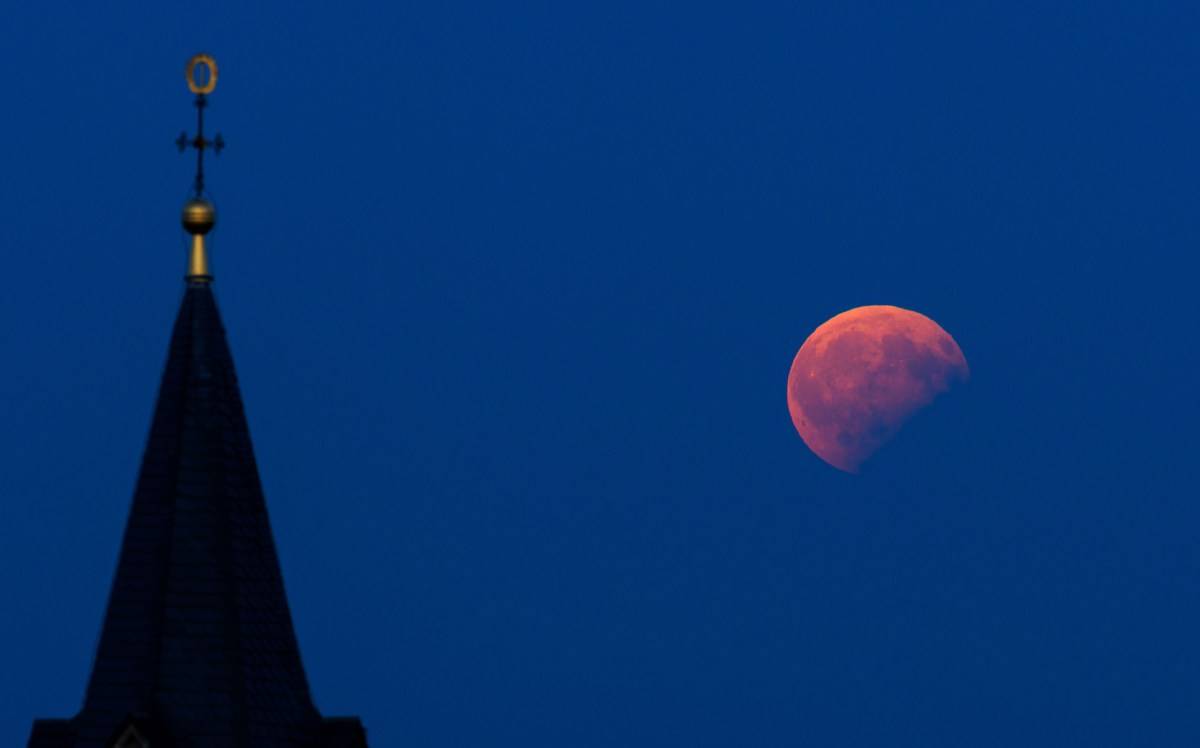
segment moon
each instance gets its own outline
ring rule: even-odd
[[[934,321],[919,313],[893,306],[874,305],[855,308],[839,314],[819,326],[805,341],[794,358],[788,378],[788,406],[794,426],[807,446],[824,461],[845,472],[856,473],[865,461],[896,434],[912,415],[934,401],[938,396],[970,378],[966,360],[956,341]]]

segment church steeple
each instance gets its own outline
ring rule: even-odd
[[[296,639],[234,366],[203,255],[203,231],[194,231],[196,241],[182,302],[174,325],[165,368],[83,708],[73,719],[35,721],[29,748],[109,748],[113,746],[268,748],[366,748],[365,732],[357,718],[324,719],[313,704]],[[195,199],[202,199],[202,178],[197,178]],[[213,218],[192,217],[196,225]],[[215,82],[215,62],[209,84]]]

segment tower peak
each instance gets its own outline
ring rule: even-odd
[[[204,239],[214,226],[217,212],[203,190],[203,153],[208,147],[219,148],[222,140],[208,141],[203,134],[204,99],[215,88],[216,68],[213,58],[200,54],[189,63],[187,79],[199,113],[199,127],[193,140],[181,135],[181,149],[190,145],[199,151],[195,192],[183,206],[182,225],[193,237],[192,258],[171,341],[82,708],[73,718],[35,720],[27,748],[367,748],[366,733],[358,717],[325,718],[314,704],[300,654],[234,364],[204,255]]]
[[[190,147],[197,151],[196,172],[193,183],[193,196],[184,205],[182,215],[182,225],[192,238],[190,256],[186,278],[189,285],[211,283],[205,238],[215,225],[216,217],[215,205],[205,196],[204,153],[211,148],[217,155],[223,150],[225,143],[221,133],[210,140],[204,135],[204,112],[207,106],[207,98],[215,89],[218,76],[218,68],[215,60],[211,55],[200,53],[192,57],[187,64],[185,75],[189,90],[195,94],[195,105],[197,113],[197,128],[195,137],[190,137],[183,131],[175,141],[181,153]]]

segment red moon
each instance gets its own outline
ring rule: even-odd
[[[788,405],[793,424],[808,447],[826,462],[844,471],[855,473],[874,452],[896,434],[909,417],[955,385],[968,379],[969,371],[964,355],[953,338],[934,321],[916,312],[892,306],[877,305],[860,307],[841,313],[819,326],[805,341],[794,358],[788,380]]]

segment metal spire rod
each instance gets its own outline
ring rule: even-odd
[[[189,61],[186,73],[189,89],[196,95],[195,104],[197,111],[197,133],[190,140],[186,132],[181,132],[175,143],[182,154],[189,146],[197,150],[197,165],[194,183],[194,191],[197,198],[201,197],[204,191],[204,152],[211,147],[217,155],[223,150],[225,143],[222,135],[218,133],[211,141],[204,136],[204,111],[207,105],[207,97],[215,88],[218,70],[215,60],[208,54],[198,54]],[[207,72],[206,80],[202,73],[201,81],[197,79],[197,73],[200,69]]]
[[[195,104],[197,111],[197,133],[190,141],[185,131],[175,142],[182,154],[189,146],[197,150],[197,162],[193,197],[185,203],[182,213],[182,226],[193,237],[186,278],[190,287],[211,283],[213,279],[209,266],[205,237],[216,224],[216,207],[204,195],[204,152],[211,147],[218,155],[225,145],[220,133],[211,141],[204,136],[204,111],[207,105],[207,97],[215,88],[217,77],[217,66],[215,60],[208,54],[198,54],[189,61],[186,72],[189,89],[196,95]]]

